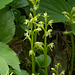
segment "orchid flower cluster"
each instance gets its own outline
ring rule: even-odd
[[[25,39],[23,40],[29,39],[29,40],[31,44],[31,50],[29,52],[29,56],[32,56],[32,74],[35,74],[35,55],[34,46],[34,42],[36,42],[37,38],[37,32],[41,31],[41,28],[38,28],[36,24],[38,23],[38,19],[40,15],[41,14],[37,14],[36,16],[36,11],[39,7],[39,2],[41,1],[37,0],[28,0],[32,3],[33,7],[34,8],[30,8],[31,12],[29,15],[29,21],[27,18],[24,23],[26,26],[27,27],[29,28],[25,30],[26,32],[25,34],[24,32]],[[35,39],[35,40],[34,41],[34,39]]]
[[[39,7],[40,0],[28,0],[32,3],[33,7],[34,8],[30,8],[30,9],[34,16],[35,16],[35,13],[36,11]]]
[[[75,7],[73,7],[70,13],[66,12],[67,11],[62,12],[65,16],[67,19],[66,25],[69,25],[70,26],[72,30],[74,30],[73,27],[74,29],[75,20],[75,16],[74,11],[75,13]],[[67,30],[62,34],[71,34],[73,32],[71,31],[67,31]],[[74,34],[75,34],[75,33],[74,32]]]
[[[65,75],[65,71],[63,70],[60,74],[58,72],[59,67],[61,67],[60,63],[57,63],[57,65],[55,65],[55,68],[51,68],[52,71],[54,71],[55,73],[52,73],[52,75],[58,75],[59,74],[59,75]],[[55,68],[56,68],[56,69]]]
[[[67,19],[68,23],[72,24],[75,23],[75,14],[73,12],[75,11],[75,7],[73,7],[70,13],[66,12],[67,11],[62,12],[65,16]]]
[[[39,21],[37,25],[39,29],[44,31],[44,33],[43,37],[46,37],[44,36],[48,37],[48,35],[50,39],[52,36],[51,35],[52,29],[47,30],[46,30],[44,25],[46,24],[45,23],[42,21],[40,21],[40,23]],[[33,46],[37,49],[40,49],[44,51],[44,48],[45,44],[41,42],[35,42],[35,46]],[[52,50],[53,46],[54,48],[54,43],[50,43],[47,45],[47,49],[49,47],[52,52]],[[54,28],[52,26],[53,20],[50,20],[46,25],[48,27],[49,24],[51,28]],[[45,18],[50,17],[48,15],[47,17],[47,12],[45,12],[43,16]],[[46,20],[47,19],[45,19],[45,20]],[[46,40],[46,42],[47,42],[47,41]]]
[[[40,18],[41,14],[37,14],[37,16],[35,13],[36,11],[39,7],[39,2],[41,1],[37,0],[28,0],[31,1],[32,5],[33,3],[33,8],[29,9],[31,10],[31,13],[29,15],[29,19],[26,19],[24,23],[29,29],[26,29],[25,32],[27,33],[24,33],[25,38],[24,39],[24,40],[29,39],[29,40],[31,44],[31,50],[29,52],[29,56],[32,56],[32,74],[35,74],[35,54],[38,49],[43,50],[44,52],[45,55],[46,53],[46,58],[44,59],[47,59],[47,54],[45,51],[47,51],[48,46],[52,52],[52,50],[53,46],[54,48],[54,43],[51,43],[47,45],[46,43],[47,43],[46,37],[47,39],[48,35],[51,39],[52,35],[51,37],[52,28],[54,28],[52,26],[53,20],[49,20],[51,21],[47,22],[47,17],[50,17],[48,16],[47,16],[47,12],[45,12],[43,16],[45,20],[45,22],[41,21],[39,21],[39,16]],[[42,42],[38,42],[34,41],[34,37],[36,37],[35,34],[35,33],[39,34],[40,30],[41,32],[43,29],[44,33],[43,37],[44,39],[44,43]],[[50,24],[51,29],[48,30],[47,28]],[[46,71],[47,73],[47,65],[46,66]],[[45,63],[47,64],[47,60],[46,61]],[[44,74],[46,75],[48,74]]]
[[[51,35],[52,29],[47,30],[46,30],[44,25],[46,24],[42,21],[41,21],[39,22],[37,23],[39,24],[36,24],[38,28],[39,29],[44,31],[44,33],[43,37],[48,37],[48,35],[51,39],[52,36]],[[43,50],[44,50],[44,43],[40,42],[35,42],[35,48],[37,48]],[[47,49],[49,47],[52,52],[52,50],[53,46],[54,48],[54,43],[50,43],[47,45]],[[52,26],[53,20],[50,20],[46,25],[47,28],[49,24],[51,28],[54,28]],[[45,12],[43,16],[45,18],[49,17],[48,15],[47,17],[47,12]],[[46,19],[45,20],[46,22]],[[47,42],[47,41],[46,40],[46,42]]]
[[[37,19],[40,15],[41,14],[37,14],[34,18],[30,12],[29,18],[30,16],[30,20],[26,19],[24,23],[26,25],[30,27],[29,31],[28,29],[24,31],[26,31],[26,33],[24,33],[25,39],[23,40],[29,39],[30,43],[31,41],[30,35],[33,34],[33,36],[35,32],[40,31],[42,30],[39,28],[37,28],[33,30],[33,25],[36,24],[37,24],[38,20]],[[32,29],[32,33],[31,31]]]
[[[39,14],[37,14],[34,18],[30,12],[29,18],[30,16],[30,20],[26,19],[24,23],[25,25],[28,24],[26,25],[32,27],[34,23],[36,26],[38,27],[31,32],[31,29],[27,30],[24,30],[27,32],[24,34],[25,38],[24,40],[29,39],[30,43],[31,41],[31,36],[30,38],[31,34],[35,35],[34,34],[36,31],[39,35],[39,32],[43,30],[44,32],[44,36],[42,37],[47,36],[45,37],[49,36],[51,39],[52,36],[51,35],[52,29],[47,30],[46,32],[44,27],[45,23],[43,21],[39,21],[39,23],[37,18],[41,15]],[[34,48],[41,49],[39,50],[44,50],[44,46],[43,48],[44,44],[45,43],[39,42],[35,42],[35,44]],[[49,47],[52,52],[52,50],[53,46],[54,48],[54,43],[50,43],[47,45],[47,49]],[[46,24],[47,26],[47,28],[49,24],[51,28],[54,28],[52,26],[53,20],[51,20]],[[48,17],[47,14],[47,12],[45,12],[43,16],[44,18],[47,17]],[[35,55],[32,50],[29,52],[29,56],[30,55],[34,54]]]
[[[30,20],[27,19],[25,20],[25,24],[28,24],[26,25],[31,27],[30,28],[29,30],[24,30],[27,32],[24,34],[25,38],[24,40],[29,39],[30,43],[32,43],[32,39],[31,37],[33,34],[33,37],[36,31],[39,35],[39,32],[43,30],[44,32],[43,38],[44,37],[48,37],[48,35],[51,39],[52,36],[51,35],[52,29],[47,30],[44,25],[46,24],[42,21],[39,21],[38,19],[40,15],[41,14],[37,14],[34,18],[30,12],[29,18],[30,16]],[[44,47],[46,47],[44,43],[42,42],[35,42],[35,44],[32,51],[32,48],[29,52],[29,56],[32,55],[36,56],[35,55],[35,52],[39,49],[44,51],[42,52],[45,52],[44,49],[45,51]],[[54,43],[50,43],[47,45],[47,49],[49,47],[52,52],[52,50],[53,46],[54,48]],[[54,28],[52,26],[53,20],[50,20],[46,25],[47,28],[50,24],[51,29],[52,28]],[[47,18],[48,16],[47,17],[47,12],[45,12],[43,16],[45,18]],[[33,25],[36,25],[37,28],[35,29],[33,29]],[[47,19],[45,19],[45,20],[46,20]],[[47,42],[47,41],[46,40],[46,42]]]

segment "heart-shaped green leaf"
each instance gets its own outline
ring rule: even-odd
[[[8,47],[9,46],[4,43],[1,43],[0,41],[0,57],[1,57],[5,60],[8,65],[13,66],[11,67],[19,71],[20,71],[19,63],[20,65],[20,63],[18,58],[16,54],[13,50]]]
[[[15,8],[20,8],[28,6],[29,4],[27,0],[15,0],[13,1],[11,6]]]
[[[5,58],[4,60],[1,56],[0,58],[0,75],[4,75],[8,73],[9,72],[9,68],[5,60]]]
[[[40,75],[45,75],[45,71],[43,69],[39,69],[38,72]]]
[[[66,21],[66,19],[62,13],[64,11],[70,12],[70,9],[68,5],[65,0],[40,0],[40,6],[38,11],[41,13],[47,12],[49,14],[47,15],[51,17],[48,17],[48,21],[51,19],[55,21],[53,22],[62,22]],[[39,18],[42,19],[43,21],[43,18]]]
[[[2,9],[1,11],[0,9],[0,42],[8,43],[12,38],[15,33],[15,27],[13,17],[11,13],[11,12],[6,9]]]
[[[29,73],[25,70],[21,70],[21,72],[19,72],[15,70],[13,71],[18,75],[29,75]]]
[[[44,60],[44,54],[40,54],[42,55],[35,57],[35,60],[38,64],[38,66],[44,68],[45,67]],[[51,60],[50,56],[47,55],[47,66],[49,66],[51,62]]]
[[[69,5],[72,10],[72,7],[75,7],[75,0],[68,0],[67,2]]]
[[[4,8],[6,5],[13,1],[14,0],[0,0],[0,9]]]

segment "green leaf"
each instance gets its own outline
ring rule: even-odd
[[[39,75],[45,75],[45,71],[43,69],[39,69],[38,71]]]
[[[75,7],[75,0],[68,0],[67,2],[69,5],[72,10],[72,7]]]
[[[17,24],[16,29],[16,36],[19,36],[17,37],[22,38],[24,35],[24,31],[19,24],[18,26]]]
[[[22,24],[25,22],[26,16],[20,16],[19,19],[19,23]]]
[[[11,6],[14,8],[20,8],[28,6],[29,4],[27,0],[15,0],[13,1]]]
[[[49,14],[47,15],[51,17],[48,17],[48,21],[51,19],[55,21],[53,22],[62,22],[66,21],[66,19],[62,13],[64,11],[70,12],[70,9],[68,5],[65,0],[40,0],[40,6],[38,12],[41,13],[47,12]],[[42,19],[43,21],[43,18],[39,18]]]
[[[30,7],[28,6],[29,7],[25,7],[24,10],[25,11],[27,16],[29,16],[30,12]]]
[[[18,58],[16,54],[13,50],[8,47],[9,46],[4,43],[1,43],[0,41],[0,57],[4,58],[8,65],[13,66],[11,67],[19,71],[20,71],[19,63],[20,65],[20,63]]]
[[[15,9],[12,9],[12,13],[14,14],[16,23],[18,23],[19,19],[21,15],[21,12],[17,9],[13,8]]]
[[[19,72],[15,70],[13,71],[18,75],[29,75],[29,73],[25,70],[21,70],[21,72]]]
[[[4,75],[8,73],[9,72],[9,68],[6,61],[5,62],[5,58],[4,60],[1,56],[0,59],[0,74]]]
[[[4,8],[6,5],[13,1],[14,0],[0,0],[0,9]]]
[[[38,66],[44,68],[45,67],[44,60],[44,54],[40,54],[42,55],[35,57],[35,60],[38,64]],[[51,60],[50,56],[47,55],[47,66],[49,66],[51,62]]]
[[[13,17],[11,13],[11,12],[6,9],[2,9],[1,11],[0,9],[0,42],[8,43],[12,38],[15,33],[15,27]]]
[[[27,30],[30,29],[30,26],[28,26],[25,24],[21,25],[20,25],[23,30]]]

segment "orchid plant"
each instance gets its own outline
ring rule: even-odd
[[[48,47],[49,47],[51,51],[54,45],[54,43],[49,43],[47,46],[47,39],[48,35],[51,39],[52,36],[51,35],[52,29],[47,30],[49,29],[46,28],[50,25],[51,28],[54,28],[52,26],[53,20],[50,20],[47,24],[47,17],[50,17],[46,14],[48,13],[46,11],[43,16],[45,21],[45,22],[42,21],[38,22],[37,26],[39,27],[37,28],[41,28],[44,32],[43,39],[44,37],[44,43],[40,42],[36,42],[35,45],[37,48],[40,48],[42,49],[44,53],[44,57],[45,69],[45,75],[48,75],[47,68],[47,53]],[[37,46],[38,46],[39,47],[37,47]]]
[[[29,9],[31,10],[31,13],[29,15],[30,20],[26,19],[24,24],[28,26],[26,27],[29,27],[29,31],[28,29],[24,30],[27,32],[24,34],[25,38],[24,41],[25,39],[29,39],[29,40],[31,44],[31,50],[29,51],[29,55],[33,56],[32,57],[32,73],[35,74],[35,56],[34,43],[35,42],[36,42],[37,34],[38,31],[42,31],[40,30],[42,29],[36,28],[37,21],[38,23],[38,17],[41,15],[39,14],[36,15],[36,11],[39,7],[39,0],[28,0],[33,4],[33,8]],[[32,14],[33,14],[33,15],[32,16]],[[35,35],[35,38],[34,37]],[[35,39],[35,41],[34,40]]]
[[[75,28],[74,30],[75,26],[75,17],[74,10],[75,12],[75,7],[73,7],[70,13],[66,12],[67,11],[62,12],[65,16],[67,19],[66,25],[69,25],[71,30],[69,31],[65,30],[67,31],[63,33],[66,34],[70,34],[71,36],[72,46],[71,59],[71,69],[69,73],[69,75],[72,75],[74,63],[74,38],[73,33],[75,36]]]
[[[41,14],[37,14],[34,18],[30,12],[30,18],[32,19],[28,20],[25,20],[25,24],[27,24],[27,26],[30,26],[30,29],[25,31],[27,32],[23,35],[25,35],[25,39],[23,40],[28,39],[29,39],[29,40],[31,44],[31,50],[29,51],[29,55],[32,55],[32,73],[35,73],[35,65],[34,67],[35,63],[35,59],[34,61],[35,53],[36,52],[38,48],[44,51],[44,55],[45,67],[45,75],[49,75],[47,73],[47,48],[49,47],[51,50],[51,52],[54,45],[54,43],[51,43],[47,45],[47,36],[52,37],[51,35],[52,29],[47,30],[48,25],[52,26],[51,27],[52,28],[53,28],[52,25],[53,21],[54,20],[50,20],[47,24],[47,16],[48,18],[47,13],[46,11],[43,16],[45,19],[45,24],[43,21],[39,21],[39,23],[37,19],[40,15]],[[35,32],[39,33],[38,32],[42,30],[43,30],[44,30],[44,36],[43,34],[44,39],[44,43],[40,42],[35,42],[35,46],[33,41]],[[37,28],[35,29],[33,29],[33,25],[36,25]],[[45,25],[45,26],[44,27],[44,25]],[[35,48],[36,48],[36,49],[35,50]]]
[[[42,15],[38,14],[36,16],[36,11],[39,7],[39,2],[41,1],[37,0],[28,0],[31,1],[32,5],[33,3],[33,8],[30,8],[31,12],[29,15],[29,21],[27,18],[24,23],[24,24],[28,26],[26,27],[30,28],[25,30],[26,33],[24,34],[25,38],[24,40],[29,39],[29,40],[31,44],[31,50],[29,52],[29,56],[32,56],[32,74],[36,75],[35,74],[35,58],[36,52],[38,49],[43,50],[44,54],[44,59],[45,71],[45,75],[48,75],[47,70],[47,66],[48,68],[47,63],[47,49],[50,48],[51,52],[53,47],[54,47],[54,43],[49,43],[47,46],[47,37],[49,36],[50,39],[52,37],[51,34],[53,27],[52,26],[53,20],[49,20],[51,21],[47,22],[47,17],[50,17],[46,14],[48,13],[46,11],[43,16],[45,21],[46,22],[40,21],[39,22],[39,17]],[[44,39],[44,43],[42,42],[37,42],[37,33],[38,35],[40,31],[42,31],[43,29],[44,33],[43,37]],[[47,27],[49,26],[52,28],[48,30]]]
[[[51,43],[47,45],[47,37],[48,35],[51,39],[52,36],[51,35],[52,29],[47,30],[48,25],[50,25],[51,28],[54,28],[52,26],[53,20],[50,20],[47,24],[47,17],[50,17],[48,16],[47,16],[47,12],[45,12],[43,16],[45,20],[45,22],[41,21],[38,20],[38,19],[40,15],[41,14],[37,14],[36,16],[36,10],[38,9],[39,5],[39,0],[28,0],[32,2],[33,6],[34,7],[30,9],[31,11],[30,15],[29,13],[29,19],[30,17],[29,21],[27,18],[24,23],[24,24],[28,26],[26,27],[30,28],[25,30],[26,33],[24,34],[25,38],[24,40],[29,39],[29,40],[31,44],[31,50],[29,52],[29,56],[32,56],[32,74],[35,74],[35,55],[38,48],[41,48],[39,49],[43,50],[44,54],[45,70],[45,75],[49,75],[47,73],[47,48],[49,47],[51,50],[51,52],[54,45],[54,43]],[[37,32],[39,35],[40,30],[41,31],[44,30],[44,36],[43,34],[44,42],[45,43],[40,42],[36,42],[37,38]]]

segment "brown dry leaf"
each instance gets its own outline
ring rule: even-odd
[[[15,52],[16,52],[17,55],[19,56],[19,55],[22,51],[23,50],[22,47],[22,42],[18,37],[14,37],[8,44],[11,49]]]

